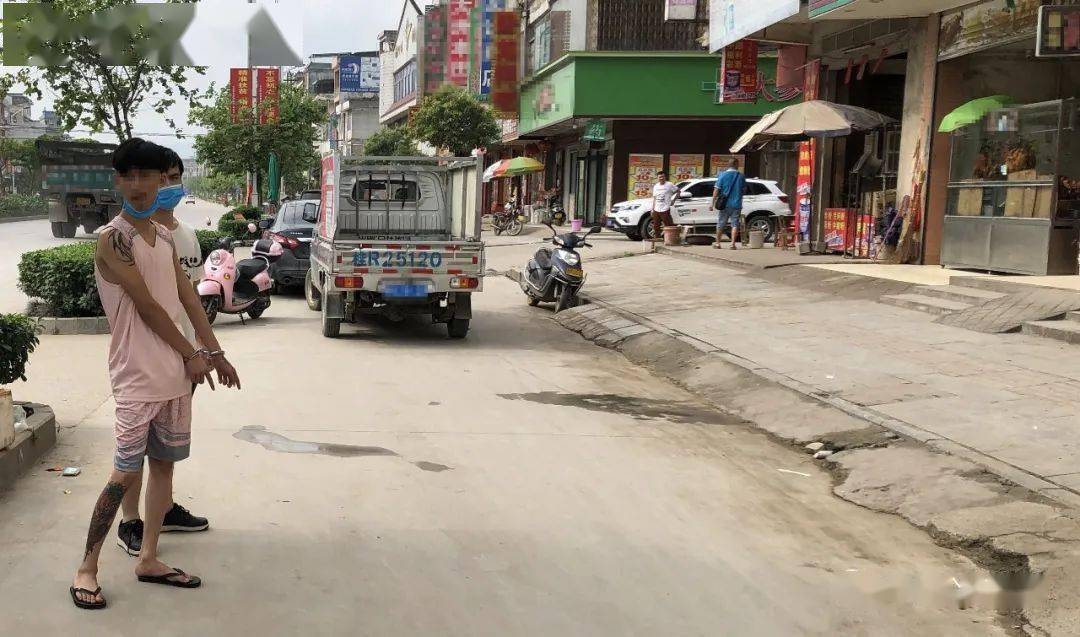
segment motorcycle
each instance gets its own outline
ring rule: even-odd
[[[508,236],[516,236],[520,235],[525,225],[526,217],[518,211],[513,203],[508,202],[505,206],[502,212],[497,212],[493,215],[492,222],[492,226],[494,231],[497,236],[505,232]]]
[[[252,250],[252,258],[236,261],[233,253],[234,241],[228,237],[219,243],[219,248],[209,254],[204,267],[204,276],[197,287],[208,321],[213,324],[219,312],[238,315],[243,323],[243,313],[257,320],[271,304],[270,291],[273,285],[269,272],[270,265],[282,257],[283,249],[278,242],[266,239],[256,241]]]
[[[600,231],[600,227],[594,227],[585,233],[572,233],[559,234],[551,224],[547,223],[553,234],[552,242],[556,249],[541,248],[528,263],[519,283],[528,300],[528,304],[534,307],[543,302],[555,302],[555,312],[558,313],[576,305],[578,301],[578,294],[585,281],[580,255],[577,250],[580,247],[592,247],[587,241],[589,236]]]
[[[566,214],[561,203],[556,197],[549,205],[549,221],[555,225],[562,226],[566,221]]]

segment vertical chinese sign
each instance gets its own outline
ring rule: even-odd
[[[431,5],[426,10],[424,20],[424,94],[429,94],[438,90],[447,80],[447,15],[444,5]]]
[[[453,85],[464,87],[468,85],[470,54],[469,48],[470,34],[470,14],[477,0],[450,0],[448,7],[447,34],[447,57],[448,67],[446,80]]]
[[[719,80],[722,86],[720,100],[724,103],[752,103],[757,101],[758,93],[758,42],[749,40],[741,40],[725,48],[723,54],[723,63]]]
[[[474,75],[470,79],[470,89],[478,93],[483,98],[490,96],[493,67],[493,51],[494,17],[497,12],[506,10],[509,0],[476,0],[476,7],[473,11],[472,38],[472,59],[470,65],[470,73]]]
[[[251,69],[245,68],[232,68],[230,74],[231,106],[231,118],[234,123],[238,121],[240,113],[246,109],[250,109],[252,105],[251,76]]]
[[[799,234],[805,239],[809,233],[809,226],[812,209],[814,178],[814,165],[816,154],[816,141],[811,141],[800,143],[798,165],[796,204],[797,226]],[[807,101],[817,100],[819,89],[820,60],[813,60],[805,67],[804,96]]]
[[[518,80],[520,41],[520,14],[515,11],[500,11],[493,13],[492,72],[491,100],[494,111],[507,120],[515,118],[519,110]]]
[[[280,120],[280,69],[275,68],[260,68],[256,70],[257,88],[257,100],[259,111],[259,124],[277,124]]]

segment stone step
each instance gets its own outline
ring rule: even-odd
[[[1022,328],[1023,333],[1057,340],[1072,344],[1080,344],[1080,321],[1068,320],[1060,320],[1056,321],[1034,321],[1025,323]]]
[[[974,289],[986,290],[1008,294],[1030,291],[1034,286],[1029,284],[1006,281],[993,277],[971,276],[951,276],[949,285],[953,286]]]
[[[913,289],[916,294],[976,305],[1004,297],[1005,293],[995,291],[949,285],[942,286],[920,286]]]
[[[881,297],[880,301],[887,304],[937,315],[951,314],[970,308],[972,304],[919,294],[906,293],[908,294],[889,295]]]

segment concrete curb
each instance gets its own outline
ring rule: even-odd
[[[0,218],[0,224],[27,221],[47,219],[49,215],[45,214],[43,215],[35,215],[16,217],[6,217]]]
[[[24,471],[32,466],[56,445],[57,429],[55,416],[51,408],[45,405],[28,403],[35,413],[27,418],[28,430],[17,435],[13,444],[7,448],[0,451],[0,490],[9,487]]]
[[[39,333],[45,335],[101,335],[110,333],[110,328],[106,317],[87,317],[73,318],[39,317],[37,323]]]

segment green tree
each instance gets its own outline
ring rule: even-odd
[[[230,113],[231,94],[227,86],[219,91],[211,103],[196,107],[191,111],[190,122],[204,127],[207,131],[195,138],[196,158],[216,173],[227,175],[243,175],[251,172],[257,176],[261,191],[262,177],[267,173],[269,156],[272,152],[278,155],[280,168],[288,184],[300,180],[307,181],[306,174],[319,163],[315,147],[318,126],[325,123],[327,116],[325,103],[310,96],[301,87],[284,83],[280,87],[280,121],[275,124],[258,124],[257,114],[251,109],[241,110],[235,123]]]
[[[448,151],[457,156],[469,156],[474,149],[488,146],[499,140],[501,131],[491,111],[482,104],[471,94],[462,88],[451,85],[445,85],[437,91],[425,97],[422,101],[411,125],[414,136],[440,150]]]
[[[53,43],[51,52],[66,59],[70,63],[39,68],[28,67],[0,76],[0,92],[6,92],[19,83],[24,86],[28,94],[41,100],[45,88],[56,96],[54,107],[63,129],[70,130],[82,126],[96,133],[110,131],[122,141],[133,137],[131,119],[145,107],[164,116],[169,126],[179,133],[183,132],[168,113],[181,99],[193,108],[201,103],[201,92],[185,87],[191,74],[205,75],[205,69],[200,67],[160,66],[142,62],[127,66],[111,66],[102,56],[97,47],[87,40]],[[50,4],[73,23],[92,13],[123,5],[134,5],[136,0],[52,0]],[[153,31],[140,30],[130,35],[128,45],[133,48],[142,47],[153,38]]]
[[[379,130],[366,140],[363,149],[364,156],[416,156],[420,154],[408,128],[404,127],[392,127]]]

